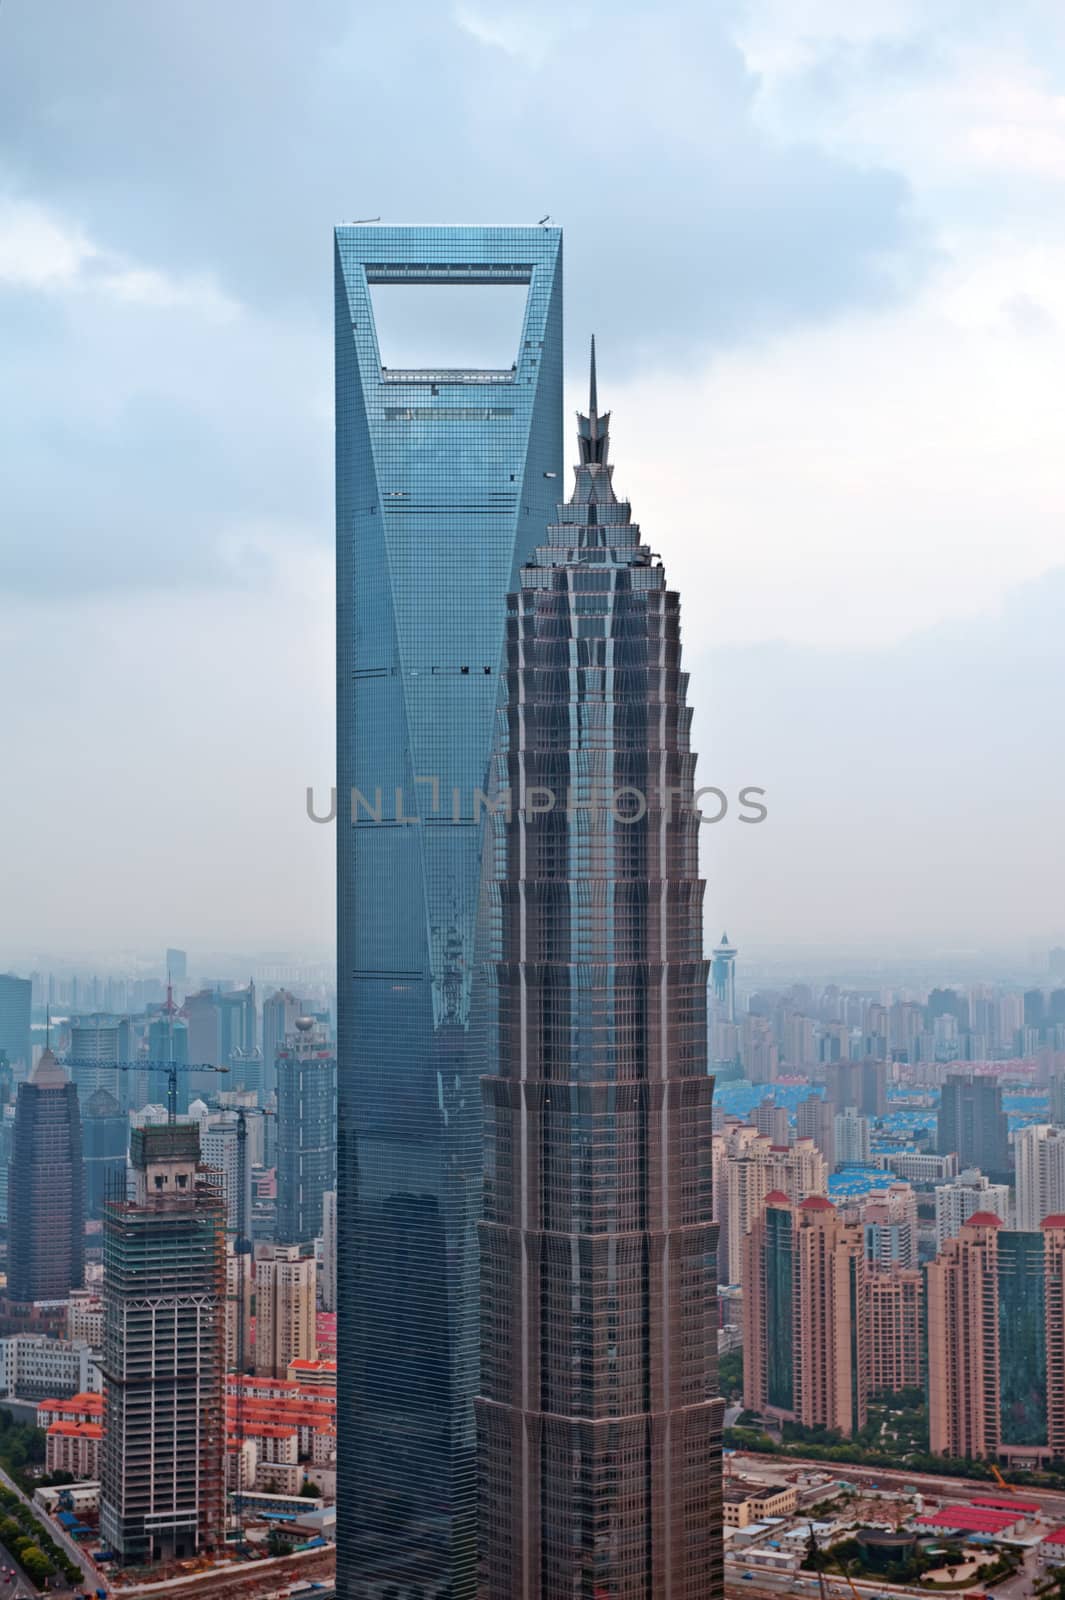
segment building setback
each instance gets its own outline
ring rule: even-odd
[[[44,1050],[29,1080],[19,1086],[13,1134],[8,1191],[8,1298],[20,1302],[65,1299],[71,1289],[82,1285],[84,1272],[84,1187],[81,1122],[76,1088],[50,1049]]]
[[[482,1179],[480,1079],[490,1068],[489,1043],[477,1021],[482,972],[476,947],[486,823],[477,795],[487,787],[499,692],[507,593],[552,516],[561,469],[562,333],[561,232],[553,227],[343,227],[336,230],[336,433],[338,904],[338,1337],[347,1357],[339,1362],[337,1585],[340,1600],[373,1600],[388,1586],[469,1600],[476,1588],[477,1223]],[[375,328],[373,293],[425,284],[526,290],[524,316],[497,368],[389,367]]]
[[[575,1594],[691,1600],[722,1595],[721,1400],[717,1397],[715,1284],[707,1266],[718,1244],[712,1216],[711,1079],[706,1072],[706,985],[690,718],[681,666],[678,598],[611,485],[607,416],[598,414],[593,353],[589,416],[581,417],[576,485],[509,600],[504,711],[497,771],[495,883],[497,1073],[485,1079],[485,1216],[481,1231],[482,1387],[478,1407],[483,1600],[525,1600]]]
[[[130,1147],[136,1197],[107,1203],[104,1220],[104,1329],[105,1433],[101,1477],[101,1533],[125,1565],[186,1557],[221,1544],[224,1531],[224,1418],[225,1274],[224,1207],[215,1176],[199,1167],[199,1134],[195,1123],[151,1125],[133,1130]]]

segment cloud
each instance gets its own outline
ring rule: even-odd
[[[181,278],[127,260],[121,253],[100,248],[79,228],[63,221],[41,206],[0,195],[0,290],[28,290],[44,293],[81,293],[101,295],[126,305],[166,309],[180,309],[218,321],[238,316],[240,307],[207,276]]]

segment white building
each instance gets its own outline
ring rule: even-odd
[[[101,1391],[101,1381],[88,1340],[69,1340],[53,1339],[41,1334],[20,1333],[0,1340],[0,1386],[6,1396],[31,1399],[70,1396],[87,1391]]]
[[[856,1107],[848,1106],[836,1115],[834,1124],[835,1156],[837,1166],[851,1163],[868,1164],[871,1156],[870,1120],[861,1115]]]
[[[937,1186],[935,1190],[936,1236],[937,1252],[947,1240],[957,1235],[968,1218],[977,1212],[991,1212],[1008,1227],[1010,1218],[1010,1193],[1008,1185],[992,1184],[984,1174],[974,1167],[961,1172],[953,1182]]]
[[[1022,1231],[1037,1231],[1046,1216],[1065,1212],[1065,1129],[1043,1124],[1036,1124],[1019,1129],[1014,1138],[1016,1202],[1016,1227]]]

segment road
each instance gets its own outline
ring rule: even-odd
[[[887,1469],[747,1452],[736,1452],[728,1461],[739,1463],[746,1458],[777,1474],[795,1469],[826,1474],[833,1478],[893,1491],[915,1488],[927,1499],[971,1500],[974,1496],[1010,1499],[1012,1494],[985,1480],[948,1477]],[[1065,1491],[1051,1491],[1017,1486],[1015,1492],[1017,1500],[1038,1503],[1045,1517],[1065,1523]]]
[[[55,1522],[45,1514],[40,1506],[33,1503],[7,1474],[0,1468],[0,1481],[18,1497],[30,1510],[41,1526],[81,1569],[84,1579],[84,1587],[90,1594],[98,1588],[107,1590],[109,1586],[106,1578],[93,1564],[84,1550]],[[62,1595],[73,1591],[52,1591],[59,1600]],[[2,1588],[0,1588],[0,1600],[6,1600]],[[33,1594],[37,1592],[31,1589],[28,1593]],[[6,1564],[12,1565],[10,1558]]]
[[[19,1567],[16,1558],[0,1543],[0,1567],[14,1568],[15,1576],[11,1581],[0,1578],[0,1600],[34,1600],[38,1592]]]

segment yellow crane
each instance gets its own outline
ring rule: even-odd
[[[1005,1491],[1016,1496],[1017,1490],[1015,1485],[1006,1481],[995,1463],[991,1463],[991,1470],[997,1484]]]

